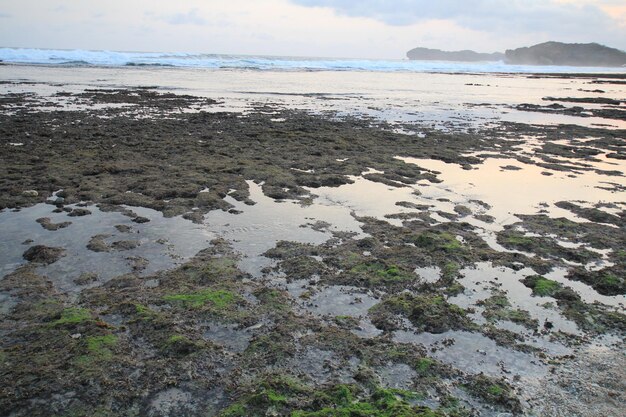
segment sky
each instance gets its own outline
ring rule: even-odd
[[[0,0],[0,46],[63,49],[76,49],[157,52],[192,52],[234,54],[395,59],[404,58],[407,51],[417,46],[449,50],[472,49],[481,52],[494,52],[554,40],[564,42],[597,42],[626,51],[626,0],[286,0],[4,0]]]

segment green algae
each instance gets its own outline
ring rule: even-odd
[[[203,267],[201,271],[204,276],[208,278],[223,278],[226,276],[232,276],[237,274],[238,272],[236,259],[234,259],[227,257],[221,257],[209,260]]]
[[[260,301],[262,310],[272,314],[282,314],[288,312],[290,309],[290,305],[288,295],[284,292],[277,290],[263,287],[253,293],[256,298]]]
[[[415,236],[411,241],[418,247],[435,251],[454,252],[463,249],[463,246],[459,240],[455,236],[448,232],[434,231],[427,231]]]
[[[53,322],[52,324],[56,326],[71,325],[80,324],[92,320],[92,316],[91,312],[87,309],[74,307],[64,309],[61,313],[61,317]]]
[[[471,377],[471,381],[463,385],[463,386],[469,393],[489,403],[497,406],[516,414],[520,413],[522,409],[520,401],[516,397],[512,387],[505,380],[498,380],[482,374]]]
[[[148,307],[139,303],[135,303],[134,305],[137,315],[139,315],[142,319],[147,320],[151,319],[152,318],[156,315],[156,312]]]
[[[110,360],[113,356],[113,352],[110,350],[117,345],[118,341],[117,336],[110,334],[106,335],[100,336],[88,336],[86,339],[88,353],[102,360]]]
[[[535,296],[539,296],[544,297],[549,296],[553,296],[564,287],[556,281],[551,280],[539,275],[532,275],[534,276],[529,276],[523,279],[522,282],[524,285],[532,289],[532,294]]]
[[[162,351],[169,354],[177,356],[185,356],[202,349],[204,347],[203,343],[197,342],[184,335],[176,334],[172,335],[166,339],[162,347]]]
[[[206,289],[193,293],[168,295],[163,297],[164,300],[168,302],[179,303],[185,306],[193,308],[200,308],[208,304],[212,307],[219,310],[230,306],[239,299],[239,296],[227,290],[216,290]]]
[[[297,383],[291,386],[278,384],[273,381],[261,384],[261,389],[258,393],[246,396],[222,411],[218,416],[223,417],[263,416],[270,414],[297,417],[353,417],[357,416],[370,417],[443,417],[447,414],[424,407],[410,404],[419,397],[416,393],[397,389],[385,389],[377,387],[369,394],[356,385],[346,384],[340,384],[314,389]]]
[[[422,358],[418,359],[414,367],[414,368],[420,375],[424,375],[429,374],[433,367],[436,363],[433,359],[428,358],[424,357],[426,358]]]
[[[78,356],[74,359],[74,363],[83,374],[87,375],[93,375],[98,373],[103,365],[113,360],[114,356],[114,350],[118,343],[118,337],[111,334],[95,336],[86,336],[85,343],[87,353],[83,355]]]
[[[409,319],[418,332],[442,333],[451,329],[458,329],[471,328],[472,325],[465,310],[454,304],[448,303],[441,295],[413,295],[404,293],[399,295],[389,296],[380,303],[370,308],[370,315],[374,324],[384,330],[392,330],[397,328],[394,316],[401,315]]]
[[[350,269],[351,274],[364,275],[374,284],[378,282],[388,283],[408,281],[414,280],[416,279],[415,275],[410,272],[404,271],[396,265],[388,266],[380,262],[376,262],[372,263],[365,263],[356,265]]]
[[[525,310],[511,308],[511,305],[505,293],[500,291],[495,291],[492,296],[484,300],[480,301],[476,304],[485,308],[482,314],[488,321],[492,323],[500,320],[504,320],[523,325],[529,329],[534,330],[537,328],[538,324],[537,320],[532,318],[529,312]]]
[[[451,261],[452,262],[448,262],[443,266],[442,271],[442,277],[447,280],[450,280],[456,278],[459,274],[460,266],[458,263]]]

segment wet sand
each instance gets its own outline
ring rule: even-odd
[[[236,99],[151,88],[104,88],[96,83],[77,87],[13,80],[4,81],[0,105],[0,272],[0,379],[0,415],[14,416],[65,415],[232,416],[269,415],[452,415],[620,415],[624,396],[622,359],[626,326],[624,159],[624,109],[618,77],[586,76],[584,82],[617,94],[602,102],[554,96],[563,107],[508,106],[514,114],[553,114],[557,118],[542,124],[518,123],[505,116],[477,122],[469,112],[461,125],[381,117],[386,112],[349,112],[366,101],[351,97],[350,105],[314,109],[281,100],[271,93],[245,105],[245,112],[223,111]],[[580,77],[563,75],[558,82],[581,83]],[[578,123],[553,123],[561,116]],[[320,102],[332,103],[333,94],[327,94]]]

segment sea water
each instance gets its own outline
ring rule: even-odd
[[[441,61],[412,61],[407,59],[387,60],[332,58],[209,54],[201,53],[133,52],[103,51],[95,50],[67,50],[24,48],[0,48],[0,60],[13,63],[98,66],[159,66],[222,69],[229,68],[262,70],[355,71],[400,72],[458,72],[462,73],[485,72],[542,73],[591,73],[624,72],[624,68],[592,68],[557,66],[508,65],[500,61],[490,62],[465,63]]]
[[[310,70],[296,63],[321,65],[321,60],[264,59],[275,64],[272,68],[229,65],[239,61],[232,57],[227,59],[229,67],[195,66],[127,66],[123,60],[102,59],[109,64],[85,65],[65,55],[56,55],[47,50],[35,50],[50,57],[48,61],[34,54],[17,54],[23,50],[0,48],[0,58],[9,62],[50,62],[46,65],[14,63],[0,66],[0,94],[35,92],[50,102],[59,103],[57,110],[76,109],[77,100],[55,95],[60,92],[80,93],[87,89],[98,88],[107,89],[135,87],[153,87],[163,92],[194,95],[218,100],[219,104],[201,109],[207,111],[249,112],[269,104],[279,108],[295,109],[338,116],[358,116],[386,122],[401,132],[422,135],[422,128],[465,130],[490,126],[501,121],[548,125],[573,124],[591,127],[598,124],[610,129],[626,128],[626,121],[596,117],[578,117],[564,114],[522,111],[515,107],[520,104],[550,105],[549,97],[626,97],[626,87],[622,84],[596,84],[588,77],[553,76],[541,77],[526,73],[494,72],[499,64],[470,64],[442,63],[438,71],[429,72],[426,67],[439,64],[413,61],[393,61],[394,65],[384,70],[363,70],[358,67],[321,70]],[[572,68],[550,67],[550,71],[571,72]],[[501,70],[514,71],[514,66],[501,65]],[[403,66],[413,67],[414,71],[398,70]],[[529,67],[528,70],[541,71],[541,67]],[[588,93],[599,88],[605,93]],[[562,103],[570,108],[578,103]],[[96,57],[105,55],[93,52]]]

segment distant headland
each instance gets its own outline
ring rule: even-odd
[[[407,52],[407,57],[412,60],[431,60],[464,62],[495,61],[502,61],[507,64],[532,65],[554,65],[569,66],[614,67],[626,66],[626,52],[595,43],[581,44],[571,44],[551,41],[532,46],[508,50],[504,53],[480,53],[469,50],[457,51],[445,51],[418,47]]]
[[[470,62],[493,61],[500,61],[504,59],[504,53],[479,53],[471,50],[453,51],[443,51],[441,50],[417,47],[407,52],[407,57],[412,60],[444,61]]]

